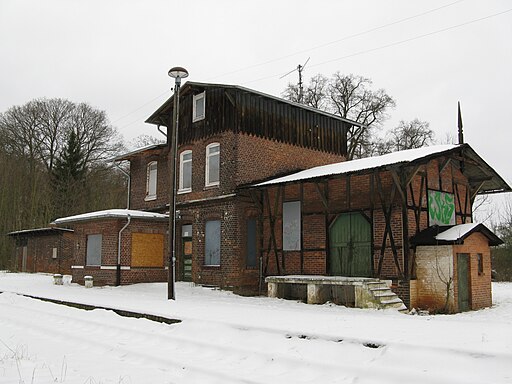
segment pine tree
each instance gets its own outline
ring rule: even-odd
[[[83,151],[81,149],[76,133],[72,130],[70,133],[66,144],[55,161],[55,164],[52,170],[52,179],[54,203],[54,211],[57,217],[60,217],[79,213],[82,209],[86,177],[87,172],[86,161]]]

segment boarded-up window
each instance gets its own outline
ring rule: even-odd
[[[101,258],[102,238],[102,234],[92,234],[87,236],[86,264],[88,266],[101,266]]]
[[[256,223],[257,223],[255,218],[248,218],[247,221],[247,256],[246,263],[247,267],[257,267],[257,250],[256,246],[257,244],[256,235],[256,230],[257,228]]]
[[[131,266],[134,267],[164,267],[164,234],[132,233],[132,243]]]
[[[220,256],[221,234],[220,227],[221,229],[221,224],[220,220],[214,220],[212,221],[207,221],[205,227],[205,265],[220,265]]]
[[[283,251],[293,251],[301,249],[301,209],[300,202],[295,201],[293,202],[287,202],[283,203]]]

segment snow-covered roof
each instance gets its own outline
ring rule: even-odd
[[[401,151],[379,156],[347,161],[315,167],[286,176],[266,181],[255,185],[260,186],[290,182],[332,175],[350,173],[390,165],[409,162],[417,160],[440,153],[452,150],[460,146],[458,145],[438,145],[434,146],[426,147]]]
[[[464,237],[472,231],[475,227],[479,225],[478,223],[469,223],[467,224],[462,224],[456,225],[442,232],[435,236],[435,240],[446,241],[456,241]]]
[[[490,246],[498,246],[504,242],[482,223],[467,223],[450,226],[443,226],[433,225],[423,230],[411,238],[411,244],[418,245],[439,245],[462,244],[467,237],[474,233],[478,232],[487,237]]]
[[[60,218],[54,220],[55,224],[60,224],[74,222],[108,218],[126,218],[129,216],[136,219],[150,219],[163,220],[168,219],[168,215],[151,212],[141,211],[137,210],[119,209],[111,209],[109,210],[105,210],[85,213],[83,214]]]

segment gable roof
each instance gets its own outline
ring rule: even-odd
[[[106,210],[92,212],[71,216],[56,219],[54,222],[56,224],[62,224],[76,222],[87,221],[99,219],[119,219],[126,218],[129,216],[133,219],[165,220],[168,220],[168,215],[151,212],[123,209],[112,209]]]
[[[361,126],[362,124],[312,107],[306,105],[281,98],[252,89],[237,85],[227,84],[207,83],[187,81],[180,89],[180,95],[185,94],[192,89],[197,88],[205,89],[208,88],[217,88],[230,89],[248,93],[289,105],[312,112],[350,124],[350,125]],[[164,125],[159,117],[163,114],[169,116],[173,105],[174,95],[173,95],[163,103],[145,122],[147,123],[159,125]]]
[[[365,173],[377,169],[384,169],[389,166],[408,165],[420,164],[426,162],[435,157],[446,155],[459,157],[458,161],[462,161],[466,158],[472,161],[464,163],[465,173],[471,181],[482,183],[480,193],[491,193],[511,191],[510,187],[496,171],[492,168],[467,144],[459,145],[439,145],[395,152],[379,156],[359,159],[320,166],[308,169],[285,176],[272,179],[253,185],[253,187],[257,187],[296,182],[338,175],[343,175],[355,173]]]
[[[484,225],[480,223],[469,223],[465,224],[462,224],[450,226],[440,226],[434,225],[420,232],[411,238],[411,244],[416,245],[439,245],[462,244],[467,237],[476,232],[482,233],[489,241],[489,245],[494,246],[503,244],[503,241],[489,229]]]

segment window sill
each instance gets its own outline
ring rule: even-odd
[[[144,201],[152,201],[157,199],[157,196],[155,195],[151,195],[153,196],[146,196],[144,199]]]
[[[220,269],[221,265],[203,265],[203,268],[212,269]]]
[[[220,187],[220,183],[215,183],[217,184],[213,184],[205,185],[205,186],[203,190],[207,190],[219,188]]]
[[[177,191],[177,194],[184,194],[192,192],[192,189],[181,189]]]

